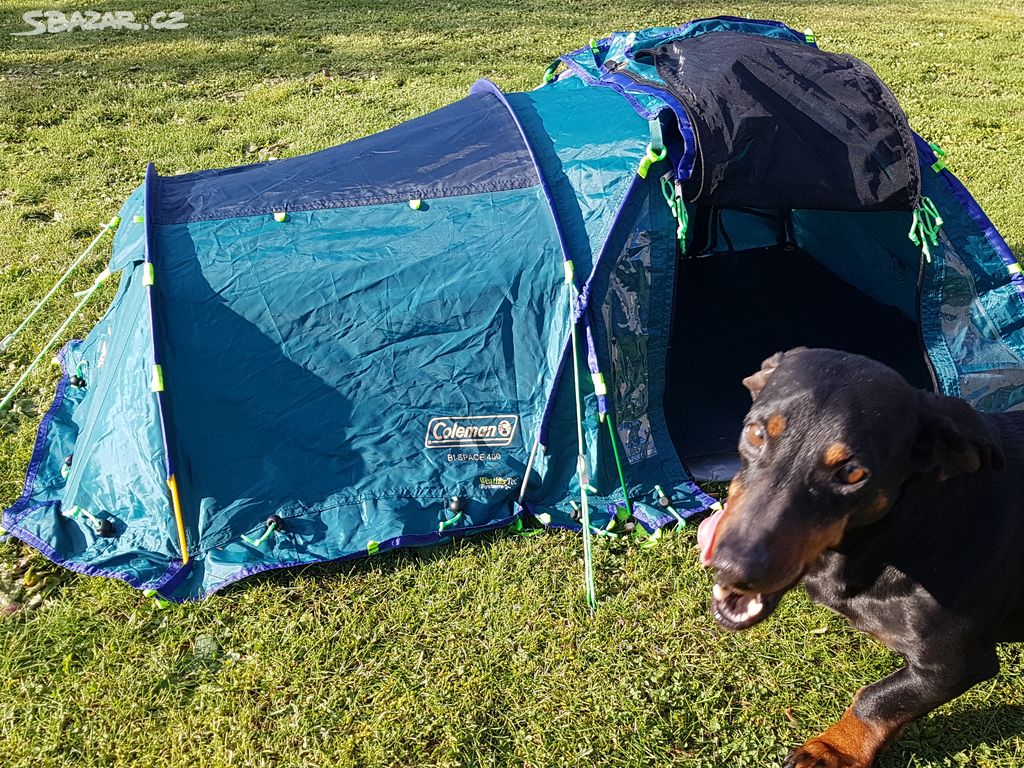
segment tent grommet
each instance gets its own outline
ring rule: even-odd
[[[95,523],[94,528],[97,535],[104,538],[112,538],[116,536],[116,530],[110,519],[102,518]]]

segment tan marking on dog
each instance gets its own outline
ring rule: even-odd
[[[738,480],[733,479],[730,483],[726,499],[722,518],[719,523],[716,531],[715,544],[720,541],[724,532],[728,526],[730,520],[735,518],[740,512],[739,506],[742,495],[742,489]]]
[[[840,465],[846,461],[851,457],[852,453],[849,447],[845,444],[841,442],[836,442],[828,447],[825,452],[823,458],[824,464],[831,467]]]
[[[853,705],[845,711],[841,719],[819,736],[809,740],[791,755],[787,764],[797,768],[807,768],[824,766],[828,768],[870,768],[877,755],[903,730],[904,722],[877,722],[862,720],[854,711],[859,691]]]
[[[776,413],[769,417],[766,424],[766,430],[768,435],[773,438],[779,437],[784,431],[787,425],[787,420],[782,414]]]
[[[827,527],[813,529],[801,535],[794,534],[789,540],[789,546],[784,546],[779,553],[781,562],[785,564],[781,567],[788,572],[799,573],[805,571],[827,550],[833,548],[839,544],[845,532],[846,519],[842,519]]]
[[[872,505],[872,513],[877,514],[881,514],[888,510],[892,503],[892,499],[883,491],[879,491]]]

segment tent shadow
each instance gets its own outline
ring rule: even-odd
[[[277,569],[252,576],[233,584],[220,592],[224,595],[229,595],[236,590],[242,591],[254,588],[258,584],[265,583],[275,586],[287,587],[300,576],[318,582],[357,577],[368,574],[388,576],[395,574],[411,566],[418,566],[450,560],[463,542],[471,541],[474,546],[485,550],[496,545],[499,540],[509,535],[504,529],[493,529],[471,534],[445,539],[435,544],[411,547],[401,547],[383,552],[371,558],[362,555]]]
[[[199,259],[193,238],[185,234],[160,245],[157,282],[162,306],[176,309],[160,313],[159,332],[169,384],[166,393],[167,417],[184,508],[204,549],[218,547],[256,530],[271,514],[286,518],[285,532],[304,533],[322,540],[328,533],[317,517],[324,507],[337,507],[367,472],[361,453],[350,445],[351,403],[340,391],[346,367],[337,343],[338,309],[329,302],[316,303],[318,273],[281,268],[280,259],[266,257],[243,268],[216,257]],[[278,290],[273,294],[263,288],[273,283]]]

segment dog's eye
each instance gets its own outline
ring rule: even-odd
[[[744,432],[747,442],[753,447],[759,449],[763,446],[766,440],[766,432],[764,427],[760,424],[750,424],[746,427]]]
[[[852,462],[846,464],[839,469],[836,474],[837,479],[842,483],[848,485],[855,485],[862,482],[867,478],[868,474],[867,470],[861,465]]]

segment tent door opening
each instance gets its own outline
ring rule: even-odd
[[[759,369],[762,361],[773,353],[799,346],[833,348],[873,357],[902,373],[912,385],[931,390],[933,386],[916,325],[897,308],[877,301],[843,280],[795,243],[788,211],[758,216],[746,211],[745,221],[763,223],[763,231],[725,225],[721,209],[699,208],[694,212],[692,240],[677,263],[671,331],[666,363],[665,417],[679,457],[698,480],[727,480],[738,470],[737,443],[743,420],[752,399],[740,380]],[[748,248],[751,238],[776,242]],[[916,284],[917,274],[906,274],[906,279]]]

